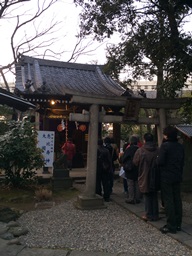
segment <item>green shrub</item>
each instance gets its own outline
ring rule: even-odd
[[[3,134],[5,135],[0,135],[0,169],[5,170],[5,180],[6,184],[14,185],[12,186],[17,187],[21,187],[26,185],[30,183],[35,178],[36,170],[44,166],[44,161],[41,148],[37,148],[37,133],[30,122],[22,121],[24,122],[12,122],[14,121],[8,123],[8,130]]]

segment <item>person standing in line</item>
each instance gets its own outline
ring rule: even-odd
[[[113,163],[112,163],[114,167],[113,166],[115,172],[115,169],[119,163],[118,160],[119,153],[119,149],[113,137],[109,138],[111,139],[111,145],[113,149],[113,156],[112,156],[114,160],[113,159]]]
[[[64,144],[62,147],[62,151],[64,155],[65,154],[67,157],[67,165],[70,170],[72,169],[72,162],[73,158],[76,153],[76,147],[74,143],[72,142],[72,138],[68,138],[68,139]]]
[[[127,194],[128,197],[128,184],[127,179],[123,179],[124,193]],[[138,142],[137,141],[137,146],[140,147],[143,145],[141,141],[140,140],[139,136],[136,134],[132,135],[132,136],[136,137]],[[124,144],[123,148],[123,152],[125,152],[125,151],[130,145],[130,143],[128,142]],[[142,194],[140,192],[140,200],[142,198]],[[129,139],[128,140],[129,142]]]
[[[115,167],[114,160],[115,162],[118,158],[117,149],[114,148],[111,144],[111,138],[109,137],[105,137],[104,142],[105,147],[109,150],[111,157],[111,164],[112,168],[111,166],[110,179],[110,193],[114,192],[113,191],[114,177]]]
[[[138,167],[133,164],[133,158],[135,153],[138,149],[139,148],[137,145],[138,141],[137,137],[133,136],[130,139],[130,143],[129,147],[127,147],[124,153],[122,161],[124,167],[125,173],[127,179],[128,187],[128,198],[125,202],[131,204],[140,203],[140,193],[138,185]],[[127,170],[125,167],[127,163]]]
[[[142,147],[143,143],[141,142],[140,137],[138,134],[133,134],[132,136],[136,137],[138,142],[137,141],[137,145],[139,148]]]
[[[107,202],[111,201],[110,200],[110,174],[112,166],[111,165],[111,156],[109,150],[104,147],[102,138],[98,140],[97,159],[97,163],[96,182],[96,194],[103,196],[104,200]]]
[[[129,143],[125,143],[123,146],[122,152],[119,153],[119,158],[118,156],[119,162],[121,167],[123,167],[123,163],[122,161],[125,150],[127,148],[128,144]],[[128,198],[128,187],[127,178],[123,178],[123,192],[126,198],[127,196]]]
[[[160,228],[161,233],[175,233],[181,230],[182,218],[182,207],[181,190],[180,186],[181,186],[183,172],[184,162],[184,149],[182,145],[178,142],[177,137],[177,129],[172,126],[168,126],[163,130],[164,142],[161,144],[157,162],[160,168],[161,182],[161,187],[162,197],[164,204],[167,221],[166,225]]]
[[[156,161],[158,152],[158,148],[154,142],[153,135],[150,133],[145,133],[144,136],[144,142],[143,146],[138,149],[135,154],[133,159],[133,163],[137,166],[138,166],[138,183],[140,191],[144,196],[145,206],[145,215],[142,216],[142,219],[146,221],[156,221],[159,219],[158,202],[158,192],[156,191],[150,191],[149,180],[149,173],[152,166]]]

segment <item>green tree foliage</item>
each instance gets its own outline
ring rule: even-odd
[[[108,52],[107,56],[108,60],[105,71],[112,75],[114,78],[118,79],[121,72],[127,72],[128,76],[128,82],[130,82],[130,78],[135,80],[142,78],[152,80],[156,75],[157,79],[157,96],[162,98],[169,97],[175,97],[177,93],[184,85],[189,75],[192,71],[192,41],[191,34],[183,31],[183,21],[184,17],[190,14],[192,10],[192,5],[190,1],[172,0],[173,1],[161,0],[149,0],[145,1],[133,0],[112,0],[98,1],[74,0],[77,4],[83,7],[83,11],[81,15],[81,30],[84,35],[95,34],[95,39],[102,40],[107,37],[118,34],[120,37],[120,41],[118,45],[112,45],[108,47]]]
[[[29,122],[8,122],[9,129],[5,134],[0,136],[0,169],[5,170],[5,179],[6,183],[15,187],[21,187],[26,185],[33,180],[35,174],[35,170],[44,166],[44,161],[41,148],[37,148],[37,132],[33,128],[32,124]]]
[[[129,142],[130,137],[134,134],[136,134],[140,135],[140,127],[138,125],[130,124],[122,124],[121,127],[121,139],[126,142]]]
[[[6,106],[1,106],[0,104],[0,117],[3,117],[7,120],[13,113],[13,111],[10,107]]]

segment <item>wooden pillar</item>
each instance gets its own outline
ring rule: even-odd
[[[49,120],[44,113],[43,118],[43,130],[45,131],[49,131]]]
[[[35,112],[35,128],[38,132],[40,128],[40,124],[39,126],[40,122],[40,116],[38,112]]]
[[[90,119],[88,137],[88,154],[86,182],[86,187],[84,193],[77,198],[77,202],[75,202],[76,207],[80,209],[94,209],[105,208],[104,202],[102,197],[98,195],[95,194],[96,186],[96,178],[97,158],[97,154],[98,132],[99,113],[99,109],[98,105],[91,105],[89,113],[90,113]]]
[[[120,139],[121,129],[121,124],[119,123],[113,123],[113,137],[115,141],[115,142],[117,145],[120,150],[120,141],[121,137]]]

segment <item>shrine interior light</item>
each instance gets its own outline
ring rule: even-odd
[[[50,100],[50,104],[53,105],[58,104],[56,103],[61,103],[61,101],[59,100]]]
[[[50,104],[53,105],[55,105],[56,102],[53,100],[51,100]]]

